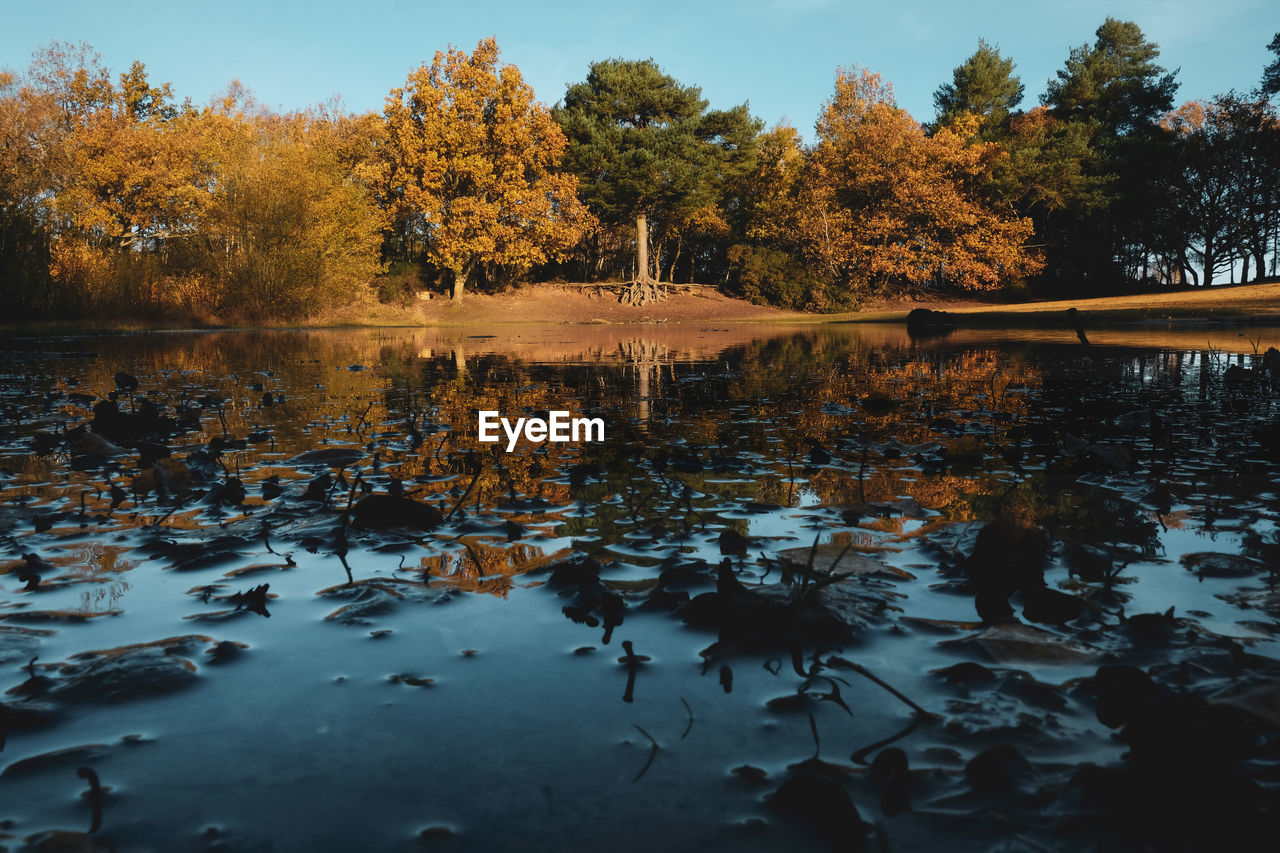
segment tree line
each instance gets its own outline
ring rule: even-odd
[[[1158,64],[1159,50],[1134,23],[1107,18],[1091,43],[1073,49],[1034,107],[1023,109],[1024,88],[1012,60],[984,41],[934,93],[935,117],[923,124],[897,105],[891,85],[865,67],[841,68],[808,145],[793,126],[764,127],[745,104],[713,110],[697,87],[676,81],[650,60],[602,59],[548,109],[489,38],[470,51],[442,50],[389,93],[382,113],[351,114],[335,103],[281,115],[264,108],[238,83],[204,107],[174,100],[169,84],[152,84],[141,61],[115,77],[88,48],[56,43],[38,52],[25,73],[0,72],[0,303],[9,318],[155,316],[249,320],[300,318],[358,299],[404,300],[420,289],[493,289],[531,280],[700,282],[764,303],[819,310],[855,307],[861,298],[907,288],[1036,290],[1056,295],[1098,295],[1142,287],[1176,287],[1274,276],[1280,249],[1280,121],[1271,98],[1280,92],[1280,33],[1268,45],[1276,56],[1254,88],[1176,105],[1177,77]]]

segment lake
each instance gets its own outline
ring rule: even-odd
[[[1227,847],[1276,821],[1280,676],[1280,353],[1280,330],[1178,327],[1090,332],[1090,347],[1069,331],[1001,328],[912,338],[901,325],[594,326],[163,333],[8,339],[0,353],[0,703],[0,849],[151,850],[1046,850]],[[478,411],[533,418],[559,409],[604,422],[603,442],[478,442]]]

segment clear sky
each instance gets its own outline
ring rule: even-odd
[[[622,2],[371,0],[358,4],[325,0],[220,0],[112,3],[75,0],[0,0],[0,67],[22,71],[34,50],[54,40],[90,43],[117,74],[137,58],[146,63],[153,82],[171,81],[176,95],[203,104],[235,77],[268,107],[286,111],[326,101],[338,93],[349,110],[380,110],[389,89],[402,84],[408,72],[451,44],[470,51],[481,38],[496,35],[505,62],[517,65],[542,101],[553,105],[569,83],[584,79],[590,61],[612,57],[651,58],[680,82],[699,86],[714,108],[750,101],[752,112],[770,124],[785,118],[811,139],[814,120],[831,91],[836,67],[860,63],[893,82],[899,103],[921,121],[933,118],[932,93],[976,47],[980,36],[1012,58],[1027,90],[1023,108],[1033,106],[1073,46],[1093,41],[1095,28],[1108,16],[1134,21],[1161,47],[1161,65],[1180,69],[1178,101],[1255,87],[1272,56],[1265,47],[1280,27],[1280,6],[1273,0],[889,0],[874,3],[849,0],[657,0]]]

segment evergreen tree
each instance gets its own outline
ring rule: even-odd
[[[1049,246],[1049,275],[1094,292],[1111,289],[1124,280],[1147,278],[1152,244],[1146,214],[1157,203],[1163,181],[1158,169],[1163,134],[1155,122],[1172,107],[1177,85],[1174,75],[1157,64],[1159,46],[1147,40],[1137,24],[1108,18],[1097,30],[1094,45],[1075,48],[1041,99],[1058,122],[1084,127],[1092,154],[1083,164],[1084,175],[1109,188],[1105,202],[1090,213],[1056,217],[1052,232],[1043,235]]]
[[[934,130],[954,123],[958,118],[969,115],[978,116],[981,120],[978,136],[986,141],[993,141],[1003,136],[1008,128],[1009,115],[1022,100],[1024,88],[1019,78],[1013,74],[1014,62],[1001,56],[999,50],[980,39],[977,51],[953,71],[953,82],[941,85],[935,92],[933,98],[937,115]]]
[[[1086,45],[1073,49],[1064,69],[1057,71],[1057,80],[1049,80],[1047,94],[1041,99],[1061,119],[1080,119],[1096,122],[1103,136],[1118,137],[1150,128],[1160,116],[1171,109],[1178,85],[1174,78],[1177,72],[1165,73],[1165,69],[1154,63],[1160,52],[1156,43],[1147,41],[1137,24],[1109,18],[1096,30],[1096,39],[1092,48]]]
[[[650,60],[613,59],[592,63],[586,81],[571,85],[554,115],[570,141],[563,167],[578,176],[581,198],[603,223],[615,225],[635,221],[637,250],[636,279],[646,282],[652,278],[648,249],[651,216],[659,218],[676,232],[683,226],[706,229],[708,219],[719,221],[711,230],[718,230],[723,219],[720,203],[725,192],[754,162],[754,140],[762,125],[750,116],[745,104],[726,111],[709,111],[698,87],[681,85]]]
[[[1280,93],[1280,33],[1277,33],[1268,46],[1268,50],[1276,54],[1277,59],[1267,66],[1264,70],[1261,86],[1261,90],[1264,95],[1272,96]]]

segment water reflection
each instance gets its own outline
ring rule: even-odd
[[[555,790],[600,806],[590,837],[611,839],[628,822],[647,846],[710,842],[733,849],[868,843],[864,831],[923,845],[963,836],[982,848],[1008,839],[980,815],[994,808],[1016,816],[1037,845],[1058,843],[1043,803],[1063,800],[1069,820],[1108,815],[1076,839],[1105,846],[1155,839],[1153,804],[1114,794],[1115,786],[1180,784],[1200,797],[1227,781],[1250,794],[1215,806],[1243,829],[1265,814],[1251,762],[1264,755],[1276,721],[1265,712],[1276,657],[1277,381],[1262,332],[1214,342],[1221,329],[1129,338],[1092,330],[1087,350],[1070,331],[962,332],[917,341],[890,327],[516,328],[494,336],[415,330],[225,333],[27,341],[3,362],[0,515],[6,529],[0,574],[0,685],[8,764],[0,788],[44,792],[0,809],[20,839],[65,824],[63,748],[110,742],[139,719],[158,742],[147,750],[102,747],[89,762],[139,790],[165,791],[171,770],[200,763],[211,780],[175,806],[190,824],[150,825],[143,802],[107,798],[101,831],[121,844],[174,845],[218,820],[253,828],[243,840],[305,850],[319,841],[285,830],[310,804],[297,795],[269,815],[211,792],[242,778],[237,761],[263,768],[252,786],[277,793],[315,754],[367,784],[340,843],[381,848],[410,843],[412,820],[457,827],[455,842],[480,849],[503,846],[521,825],[549,840],[582,821],[557,810]],[[606,420],[603,443],[519,444],[513,454],[477,439],[479,410],[526,418],[561,409]],[[430,815],[400,796],[397,780],[425,772],[464,791],[505,790],[506,817],[492,822],[478,794]],[[1205,742],[1225,724],[1256,739],[1234,744],[1224,764],[1200,759],[1172,770],[1155,761],[1150,743]],[[432,741],[431,770],[421,770],[422,716],[490,720],[492,737]],[[226,764],[198,753],[191,732],[219,730],[236,746]],[[1142,745],[1128,760],[1095,721]],[[659,827],[643,816],[652,807],[689,816]],[[254,706],[260,738],[232,725]],[[387,686],[431,689],[387,700]],[[656,805],[630,807],[641,784]],[[525,797],[519,779],[553,793]],[[1090,762],[1113,774],[1081,777]]]

